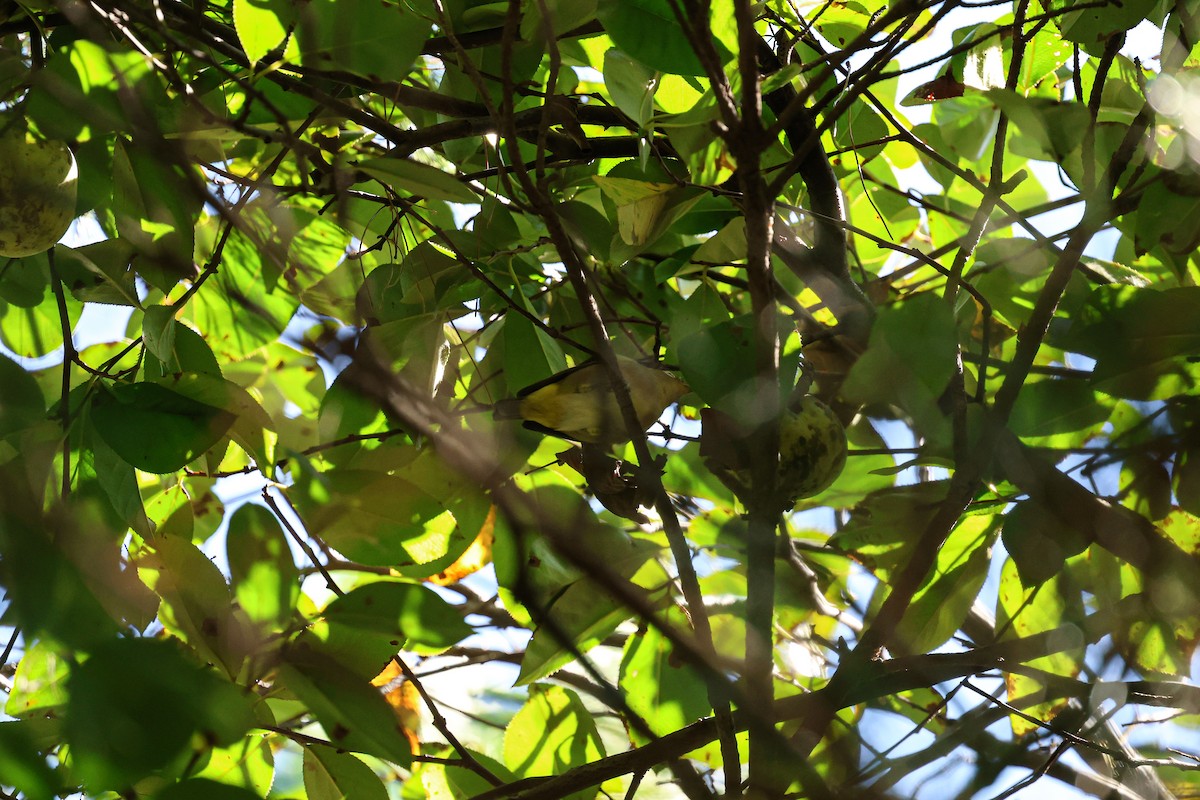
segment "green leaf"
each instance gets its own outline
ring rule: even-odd
[[[154,800],[260,800],[260,794],[245,788],[201,777],[195,777],[171,785],[154,795]]]
[[[300,591],[300,574],[295,564],[286,536],[277,519],[267,508],[253,504],[244,504],[230,518],[226,541],[226,550],[235,596],[240,606],[252,621],[260,623],[283,623],[293,614]]]
[[[317,431],[322,440],[333,440],[355,435],[381,432],[389,428],[377,401],[364,395],[355,384],[358,373],[352,365],[337,376],[332,384],[322,397],[319,409]],[[338,454],[334,453],[332,457],[337,458]]]
[[[540,14],[523,14],[521,21],[521,39],[541,41],[544,37],[546,28],[554,33],[560,35],[576,29],[595,18],[596,0],[547,0],[544,5],[539,6]]]
[[[122,305],[136,307],[140,305],[133,269],[131,263],[133,250],[129,243],[119,239],[109,239],[76,248],[59,247],[55,251],[57,268],[65,286],[79,301]]]
[[[1070,60],[1072,53],[1072,46],[1060,37],[1051,27],[1047,26],[1039,31],[1027,42],[1022,60],[1019,87],[1027,94],[1038,89],[1043,81],[1052,82],[1055,71]]]
[[[1146,618],[1130,621],[1126,629],[1117,633],[1115,638],[1122,655],[1138,668],[1154,674],[1183,676],[1188,674],[1196,646],[1196,627],[1193,620],[1184,621],[1164,619],[1158,608],[1147,608]]]
[[[91,418],[97,432],[115,452],[135,467],[148,472],[163,474],[175,471],[197,458],[219,441],[236,419],[234,415],[218,407],[199,402],[158,384],[145,382],[132,384],[117,384],[94,395],[91,410]],[[154,436],[145,435],[153,430]]]
[[[178,371],[178,365],[174,357],[174,348],[176,324],[175,316],[176,310],[172,306],[156,305],[146,309],[143,321],[143,336],[147,349],[167,367]]]
[[[165,628],[196,649],[212,662],[221,665],[229,676],[238,676],[245,654],[245,644],[251,640],[245,622],[233,614],[231,593],[223,575],[211,561],[190,541],[172,536],[158,536],[150,544],[152,549],[139,558],[137,564],[143,580],[164,600],[158,618]]]
[[[405,158],[394,157],[390,158],[375,158],[360,162],[357,166],[359,170],[386,185],[420,197],[459,203],[479,203],[479,196],[454,176],[435,167]]]
[[[338,748],[364,753],[388,760],[406,768],[413,762],[410,746],[393,711],[379,691],[369,683],[368,679],[328,657],[311,650],[302,654],[291,652],[279,669],[279,685],[292,691],[316,716],[330,741]]]
[[[970,95],[943,100],[933,105],[933,121],[938,127],[941,137],[951,152],[946,155],[955,155],[969,161],[977,161],[981,159],[989,146],[993,143],[998,113],[989,95]]]
[[[709,325],[678,340],[677,351],[680,368],[684,378],[693,391],[708,404],[731,415],[744,415],[752,408],[754,392],[754,335],[753,320],[749,315]],[[791,387],[781,388],[781,394],[790,393]]]
[[[147,353],[143,373],[148,380],[159,382],[164,378],[179,373],[196,373],[221,378],[221,368],[206,341],[189,326],[175,321],[171,327],[172,333],[171,347],[166,361],[159,360],[153,353]]]
[[[296,18],[296,5],[290,0],[233,0],[232,11],[235,29],[246,56],[252,66],[256,64],[269,52],[283,45]]]
[[[356,588],[344,596],[337,598],[327,606],[323,614],[328,623],[405,641],[405,649],[440,651],[460,641],[472,633],[472,629],[463,621],[462,614],[433,591],[421,585],[383,581],[379,581]]]
[[[375,0],[311,0],[301,13],[295,36],[300,46],[301,61],[305,66],[321,69],[344,70],[360,75],[399,82],[409,74],[431,29],[432,9],[420,1],[397,4]]]
[[[636,168],[634,162],[623,162],[614,167],[607,175],[591,177],[601,190],[609,217],[616,216],[620,241],[613,243],[611,257],[615,260],[625,260],[646,250],[668,234],[674,224],[688,213],[701,199],[701,193],[695,187],[680,187],[674,182],[672,173],[653,162],[647,164],[648,169]]]
[[[1200,242],[1200,224],[1195,220],[1200,208],[1200,197],[1175,190],[1163,181],[1148,186],[1139,204],[1134,224],[1134,243],[1141,249],[1150,249],[1160,246],[1173,253],[1186,254],[1192,252]]]
[[[888,125],[868,104],[861,100],[855,102],[847,113],[839,118],[834,129],[834,140],[839,150],[852,150],[857,164],[862,165],[883,151],[884,144],[875,144],[869,147],[863,147],[868,143],[885,138],[889,133]]]
[[[1067,437],[1063,443],[1067,446],[1080,443],[1091,436],[1108,417],[1108,408],[1084,382],[1075,380],[1043,380],[1024,383],[1010,419],[1010,426],[1014,433],[1024,438],[1040,438],[1053,440],[1045,443],[1052,446],[1060,441],[1058,435],[1080,432],[1079,436]]]
[[[1113,35],[1129,30],[1146,19],[1153,17],[1153,13],[1160,4],[1155,0],[1125,0],[1119,3],[1113,2],[1098,5],[1082,0],[1059,0],[1059,2],[1047,3],[1057,15],[1065,11],[1056,21],[1066,40],[1079,43],[1091,52],[1099,53],[1103,46]],[[1078,10],[1070,10],[1080,6]]]
[[[653,183],[623,178],[595,176],[594,180],[600,188],[617,206],[619,234],[624,242],[631,245],[643,245],[650,242],[668,205],[670,194],[676,189],[673,183]]]
[[[358,311],[372,324],[411,321],[413,317],[446,308],[448,296],[452,297],[452,290],[463,280],[463,272],[458,261],[436,248],[429,242],[423,242],[406,254],[401,264],[383,264],[370,272],[358,293]]]
[[[996,25],[989,23],[982,23],[954,32],[956,41],[961,36],[964,42],[967,38],[979,42],[963,54],[961,80],[968,87],[983,90],[1006,86],[1006,71],[1001,36],[996,35],[999,31]]]
[[[286,264],[282,277],[291,292],[297,293],[305,292],[327,276],[345,259],[351,236],[346,229],[329,218],[317,215],[304,208],[292,207],[287,209],[291,217],[291,225],[282,231],[276,230],[275,235],[281,237],[281,243],[286,246]],[[279,215],[277,210],[274,215],[268,213],[268,218]]]
[[[25,652],[18,663],[4,712],[10,716],[22,718],[57,716],[68,699],[65,687],[70,660],[48,641],[36,640]]]
[[[436,529],[448,534],[454,523],[453,517],[441,502],[407,480],[389,475],[341,468],[322,477],[319,483],[314,479],[305,481],[303,485],[308,491],[295,492],[294,496],[310,529],[336,550],[361,563],[377,566],[402,566],[416,562],[406,545]]]
[[[866,404],[884,403],[897,405],[911,416],[918,430],[927,436],[941,436],[946,424],[946,416],[938,405],[938,400],[955,371],[957,335],[951,309],[933,293],[921,293],[904,302],[881,311],[872,329],[868,349],[854,365],[843,387],[843,394],[852,401]]]
[[[882,489],[873,493],[855,508],[848,524],[836,532],[829,540],[830,547],[854,554],[857,560],[874,573],[885,580],[910,559],[914,540],[907,532],[924,530],[931,519],[938,505],[945,497],[948,485],[946,481],[926,481],[919,484]]]
[[[818,14],[814,20],[815,26],[824,38],[838,48],[846,47],[859,36],[870,22],[873,12],[865,4],[849,0],[828,8],[826,13]]]
[[[1174,492],[1180,506],[1184,510],[1195,515],[1200,515],[1200,448],[1191,447],[1185,450],[1177,456],[1173,466],[1172,477]]]
[[[1195,652],[1198,634],[1194,604],[1190,603],[1186,608],[1173,610],[1174,614],[1165,614],[1151,604],[1145,604],[1140,607],[1140,613],[1114,634],[1114,639],[1123,657],[1138,669],[1149,673],[1183,677],[1189,673],[1191,660]],[[1153,591],[1178,591],[1177,587],[1155,586]]]
[[[992,89],[987,95],[1006,115],[1019,132],[1019,136],[1011,136],[1008,144],[1013,153],[1041,161],[1061,161],[1080,147],[1089,123],[1088,111],[1077,103],[1068,103],[1041,97],[1025,97],[1005,89]]]
[[[231,786],[244,788],[256,793],[256,797],[265,797],[270,790],[276,777],[271,734],[261,730],[253,730],[240,740],[224,747],[213,747],[206,762],[193,777],[207,779]],[[259,707],[261,725],[264,708]]]
[[[309,800],[342,800],[349,797],[358,800],[387,800],[388,794],[379,776],[355,755],[326,747],[305,747],[303,771],[305,791]]]
[[[621,664],[620,681],[631,709],[649,724],[654,734],[660,736],[676,731],[711,713],[705,681],[697,671],[675,653],[674,648],[656,626],[627,639]],[[665,616],[665,620],[685,630],[689,623],[679,609],[673,607]],[[646,743],[640,733],[630,731],[640,743]]]
[[[44,252],[9,262],[9,266],[0,275],[0,297],[8,303],[25,308],[36,306],[48,299],[54,299],[48,256]]]
[[[6,786],[11,786],[29,800],[50,800],[59,790],[61,783],[53,768],[48,764],[45,757],[39,753],[29,729],[29,723],[16,721],[12,722],[0,722],[0,775],[4,776],[0,780]]]
[[[108,523],[114,531],[130,527],[141,536],[148,537],[153,532],[145,513],[135,469],[122,459],[97,436],[90,436],[90,450],[81,450],[76,482],[81,492],[88,493],[92,482],[101,488],[111,510]]]
[[[28,112],[45,134],[62,140],[85,139],[107,132],[129,129],[125,103],[136,97],[135,102],[150,101],[144,108],[151,109],[165,96],[149,77],[150,63],[141,53],[81,38],[68,43],[33,76],[33,88],[30,94]]]
[[[187,657],[170,641],[143,639],[119,639],[97,648],[89,659],[73,671],[68,685],[70,697],[66,710],[66,736],[72,750],[72,768],[90,792],[124,789],[185,753],[196,733],[217,744],[237,742],[253,722],[252,712],[241,691]]]
[[[5,355],[0,354],[0,386],[4,387],[3,399],[0,403],[0,438],[20,432],[46,418],[46,406],[44,397],[36,381],[28,372]]]
[[[475,770],[455,765],[446,765],[444,771],[446,787],[448,791],[454,792],[454,796],[466,798],[475,797],[495,787],[494,783],[486,779]],[[486,754],[468,750],[469,754],[492,775],[506,784],[516,781],[517,777],[502,764]],[[429,796],[437,796],[431,791]]]
[[[668,0],[598,0],[597,15],[617,47],[651,68],[665,73],[701,76],[706,74],[703,66],[695,53]],[[719,41],[715,43],[722,64],[732,57],[732,53]]]
[[[1167,471],[1157,456],[1135,453],[1127,457],[1122,465],[1120,476],[1121,493],[1123,504],[1150,520],[1162,520],[1172,509],[1171,480]]]
[[[511,394],[567,369],[566,357],[559,342],[552,338],[539,326],[535,326],[525,317],[513,314],[505,318],[502,333],[505,358],[505,373]]]
[[[1200,517],[1178,509],[1174,509],[1162,519],[1161,526],[1163,534],[1184,552],[1190,555],[1200,554]]]
[[[24,258],[6,261],[8,267],[0,272],[0,341],[16,355],[24,357],[40,357],[52,352],[63,344],[63,324],[56,297],[51,285],[47,255],[43,253]],[[83,305],[68,293],[65,297],[68,321],[72,327],[78,322]]]
[[[895,462],[889,455],[863,455],[848,460],[841,474],[827,490],[815,498],[813,502],[836,508],[844,508],[856,505],[872,493],[892,486],[895,481],[894,472]],[[845,429],[850,450],[886,450],[887,444],[868,418],[861,416]]]
[[[1003,632],[1003,639],[1030,636],[1048,631],[1079,618],[1082,614],[1082,599],[1078,590],[1062,572],[1036,587],[1027,587],[1021,580],[1014,561],[1008,558],[1002,568],[999,587],[996,630]],[[1018,703],[1025,713],[1041,720],[1050,720],[1067,701],[1062,699],[1025,705],[1038,699],[1044,688],[1042,682],[1025,674],[1007,673],[1006,680],[1009,701]],[[1059,652],[1026,662],[1029,666],[1057,675],[1073,677],[1079,673],[1085,644],[1080,633],[1077,642],[1064,641],[1059,644]],[[1021,735],[1040,729],[1036,723],[1012,714],[1010,720],[1015,734]]]
[[[343,668],[353,671],[363,682],[369,682],[383,670],[404,643],[401,637],[395,636],[387,637],[371,631],[338,624],[331,624],[323,619],[317,619],[297,635],[289,649],[299,658],[306,658],[311,652],[319,658],[335,661]]]
[[[939,549],[933,571],[914,595],[896,629],[895,640],[899,649],[911,653],[926,653],[942,645],[962,626],[987,576],[990,563],[990,545],[995,539],[993,518],[979,515],[965,517],[953,530]]]
[[[570,564],[543,536],[527,536],[501,520],[496,529],[496,539],[493,546],[493,562],[501,597],[507,609],[524,625],[532,627],[532,619],[524,604],[529,602],[535,609],[545,607],[567,587],[582,577],[581,572]],[[613,529],[603,526],[585,500],[565,485],[539,485],[531,494],[534,509],[552,519],[570,520],[581,539],[591,541],[593,537],[606,542]]]
[[[615,105],[641,127],[645,128],[653,115],[655,94],[658,83],[658,74],[615,47],[607,51],[604,56],[604,67],[605,85],[611,94]]]
[[[201,207],[200,199],[189,181],[168,163],[155,159],[142,149],[118,140],[113,156],[114,213],[121,238],[133,246],[138,255],[137,266],[139,273],[149,284],[167,293],[182,279],[194,277],[193,255],[195,223]]]
[[[219,375],[197,372],[165,376],[154,383],[190,400],[208,407],[221,409],[223,419],[231,415],[233,420],[227,431],[228,435],[253,457],[260,471],[268,472],[273,459],[274,451],[269,436],[274,427],[274,423],[262,407],[245,389],[233,382],[226,380]],[[199,354],[202,361],[205,354]]]
[[[1162,289],[1125,286],[1110,286],[1097,289],[1071,330],[1065,345],[1096,359],[1092,380],[1095,388],[1113,396],[1143,400],[1162,399],[1192,392],[1200,375],[1200,367],[1193,356],[1200,351],[1200,287],[1182,287]]]
[[[1090,543],[1075,526],[1066,524],[1054,514],[1052,509],[1035,500],[1028,500],[1017,503],[1004,517],[1002,535],[1005,547],[1016,566],[1023,587],[1038,587],[1062,571],[1067,559],[1083,551]]]
[[[574,691],[557,686],[537,684],[531,686],[529,699],[507,726],[504,737],[504,761],[508,768],[521,777],[557,775],[603,757],[605,752],[592,715],[584,706]],[[569,797],[587,797],[587,792],[579,792]]]
[[[275,282],[268,288],[267,275],[280,269],[279,254],[275,248],[262,248],[261,236],[252,237],[242,230],[235,230],[229,235],[221,254],[220,269],[203,284],[184,311],[196,329],[205,333],[205,340],[217,358],[223,361],[238,361],[277,339],[289,322],[299,305],[299,298]],[[219,238],[216,221],[206,217],[196,228],[197,260],[210,258]]]
[[[158,494],[150,496],[145,505],[147,515],[156,527],[156,532],[163,538],[177,538],[198,543],[205,541],[221,525],[226,509],[212,491],[212,482],[201,478],[193,478],[182,484],[170,487]]]
[[[550,619],[540,623],[526,648],[516,685],[524,685],[548,676],[575,659],[577,653],[586,653],[601,642],[630,616],[628,608],[591,579],[582,578],[556,593],[539,616]],[[660,550],[659,546],[612,532],[597,531],[591,545],[602,551],[610,568],[618,575],[628,578],[633,584],[653,590],[666,584],[668,578],[655,558]]]
[[[52,540],[49,535],[54,528],[45,517],[6,512],[0,518],[0,547],[6,556],[0,564],[0,572],[11,602],[10,614],[27,636],[46,636],[72,648],[87,649],[105,640],[117,631],[116,622],[101,603],[80,566],[73,562],[66,551],[68,532],[73,542],[81,539],[78,529],[64,530]],[[116,549],[112,542],[99,542],[101,547],[108,545],[109,554],[115,561]]]

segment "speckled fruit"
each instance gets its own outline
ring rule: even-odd
[[[77,169],[74,157],[67,145],[56,142],[35,140],[23,132],[10,131],[0,136],[0,257],[23,257],[43,252],[54,246],[64,234],[75,216],[77,192]]]
[[[844,428],[832,409],[816,397],[806,395],[797,406],[785,413],[780,423],[780,467],[778,485],[794,502],[817,494],[829,487],[841,472],[845,464],[847,452],[847,440]]]
[[[781,417],[779,425],[780,456],[776,475],[774,500],[770,501],[778,511],[786,511],[794,507],[798,500],[816,495],[829,487],[842,471],[847,457],[847,440],[844,428],[832,409],[816,397],[806,395],[798,403],[794,401]],[[758,459],[747,439],[749,432],[735,417],[713,408],[701,409],[702,429],[700,440],[700,455],[709,471],[744,502],[753,502],[754,465]]]

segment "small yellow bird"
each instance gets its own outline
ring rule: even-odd
[[[614,444],[628,441],[629,437],[609,375],[601,363],[593,360],[564,371],[521,390],[516,398],[501,401],[494,408],[495,419],[523,419],[525,428],[581,442],[595,444]],[[660,417],[664,410],[690,390],[685,383],[667,371],[618,356],[618,364],[628,386],[639,423],[644,430]]]

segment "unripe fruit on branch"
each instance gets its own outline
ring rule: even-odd
[[[43,252],[54,246],[62,237],[75,217],[77,192],[77,168],[73,154],[64,143],[35,139],[15,124],[0,134],[0,256],[19,258]]]
[[[844,427],[831,408],[813,395],[805,395],[784,411],[779,422],[779,460],[775,483],[778,511],[790,510],[799,500],[816,495],[828,488],[843,470],[847,454],[847,441]],[[744,502],[751,500],[755,456],[745,440],[749,432],[731,416],[712,408],[702,409],[703,429],[701,439],[701,455],[707,468]]]
[[[805,395],[795,408],[786,412],[780,422],[780,470],[778,483],[788,494],[791,502],[816,495],[828,488],[840,474],[846,462],[847,444],[845,429],[831,408],[813,395]]]

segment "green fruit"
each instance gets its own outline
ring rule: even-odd
[[[65,144],[35,139],[22,131],[10,129],[0,136],[0,256],[19,258],[43,252],[54,246],[62,237],[75,217],[77,192],[77,168],[73,154]]]
[[[847,454],[847,441],[844,428],[832,409],[814,396],[806,395],[784,412],[779,423],[780,454],[776,482],[775,507],[782,512],[791,509],[798,500],[818,494],[830,486],[844,468]],[[732,416],[711,408],[701,410],[702,426],[700,454],[707,468],[745,503],[750,500],[756,455],[747,443],[748,430]]]
[[[831,408],[815,397],[806,395],[797,406],[785,413],[780,423],[780,467],[778,484],[792,502],[818,494],[828,488],[840,474],[846,462],[847,444],[845,429]]]

